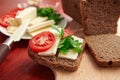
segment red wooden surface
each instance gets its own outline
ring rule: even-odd
[[[54,80],[54,75],[52,71],[48,68],[40,65],[34,62],[33,62],[31,58],[29,58],[27,50],[28,44],[28,40],[22,40],[20,41],[13,44],[15,45],[13,45],[11,50],[6,57],[3,62],[3,63],[0,64],[0,80]],[[17,6],[18,3],[22,3],[27,1],[25,0],[0,0],[0,15],[5,13],[9,10]],[[8,37],[6,36],[1,33],[0,34],[0,44]],[[60,0],[47,0],[49,1],[44,0],[44,3],[48,2],[48,4],[50,4],[54,5],[54,3],[55,1],[59,1]]]

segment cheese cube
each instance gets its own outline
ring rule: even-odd
[[[32,20],[33,19],[36,17],[37,17],[37,11],[36,7],[29,7],[27,8],[26,8],[22,11],[19,12],[16,16],[17,17],[15,17],[19,24],[20,23],[21,24],[22,23],[26,20],[28,19]]]

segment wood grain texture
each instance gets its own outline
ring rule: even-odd
[[[66,72],[58,70],[55,70],[56,80],[67,80],[65,79],[70,80],[120,80],[120,75],[119,77],[120,71],[120,67],[116,68],[103,68],[98,66],[93,59],[91,55],[88,54],[90,53],[86,50],[84,53],[84,55],[83,55],[81,63],[77,71],[75,72]]]

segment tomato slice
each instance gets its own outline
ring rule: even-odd
[[[65,29],[64,32],[63,38],[65,38],[65,37],[73,35],[73,32],[71,30],[67,29]]]
[[[44,31],[46,32],[42,32],[33,37],[29,42],[29,47],[35,52],[42,52],[47,50],[51,48],[55,42],[55,38],[54,34],[48,31]]]
[[[8,19],[9,18],[13,18],[15,16],[8,14],[10,13],[7,13],[3,15],[0,17],[0,25],[4,27],[6,27],[10,25]]]
[[[10,12],[5,14],[0,17],[0,25],[4,27],[6,27],[10,25],[8,19],[9,18],[14,18],[15,17],[17,12],[22,10],[24,10],[20,8],[16,8],[10,11]]]

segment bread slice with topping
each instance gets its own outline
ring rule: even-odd
[[[86,43],[89,50],[91,54],[99,66],[108,67],[116,66],[120,66],[120,36],[119,36],[112,34],[103,34],[101,35],[87,36],[85,38]]]
[[[81,45],[82,50],[81,53],[78,54],[78,53],[71,52],[69,55],[69,51],[67,54],[59,54],[58,50],[55,55],[40,55],[40,51],[38,55],[38,53],[33,51],[29,46],[28,50],[28,54],[33,60],[42,65],[47,66],[54,69],[59,69],[72,72],[77,70],[81,61],[83,52],[84,51],[85,43],[82,38],[78,38],[78,37],[75,39],[79,39],[82,43],[82,47]],[[74,57],[70,58],[70,56],[71,55]],[[77,53],[77,57],[76,55]]]

